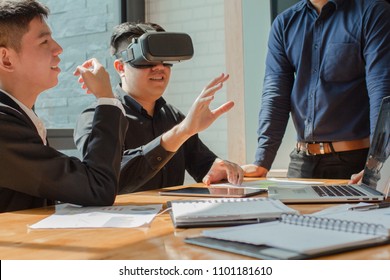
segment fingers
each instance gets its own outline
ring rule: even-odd
[[[348,184],[356,184],[356,181],[354,175],[355,175],[357,174],[353,174],[348,182]]]
[[[79,76],[78,81],[81,85],[81,87],[84,91],[85,89],[87,94],[91,93],[91,92],[88,88],[84,81],[83,77],[82,76],[89,70],[83,66],[78,66],[74,72],[73,74],[76,76]]]
[[[221,115],[227,112],[234,107],[234,102],[232,101],[230,101],[213,110],[212,112],[215,117],[216,118],[217,118]]]
[[[208,107],[212,101],[213,101],[215,97],[213,96],[206,96],[208,97],[203,97],[198,99],[198,103],[200,104],[200,107],[206,107],[206,106]]]
[[[221,169],[220,166],[220,162],[222,162],[223,161],[217,158],[212,165],[210,169],[207,174],[206,174],[202,180],[203,183],[208,186],[212,183],[220,181],[227,178],[225,170]]]
[[[241,167],[236,164],[232,163],[228,161],[224,161],[226,168],[228,182],[235,185],[241,185],[242,182],[244,177],[244,172],[241,168]]]
[[[75,76],[80,76],[81,74],[86,72],[87,70],[87,69],[81,66],[77,66],[76,69],[73,74]]]
[[[229,78],[229,75],[226,75],[223,73],[218,77],[208,84],[199,97],[198,102],[203,103],[204,103],[205,106],[209,106],[211,102],[214,98],[214,94],[223,87],[223,83]],[[221,115],[227,112],[234,106],[234,102],[233,101],[229,101],[211,112],[214,116],[214,118],[218,118]]]
[[[222,83],[227,80],[229,76],[224,74],[220,74],[222,75],[218,77],[208,84],[208,85],[197,98],[192,105],[186,117],[182,123],[181,122],[180,130],[183,134],[191,136],[202,131],[210,126],[218,117],[224,113],[228,112],[235,104],[231,101],[227,102],[216,109],[212,110],[211,111],[210,104],[214,99],[215,97],[214,93],[218,90],[222,88]]]
[[[226,169],[227,177],[228,182],[234,185],[239,185],[238,182],[239,182],[238,177],[239,175],[232,170],[228,169]]]
[[[207,88],[209,88],[213,87],[218,84],[223,83],[229,78],[229,75],[227,74],[223,73],[218,77],[214,78],[206,87]]]
[[[73,75],[78,76],[79,76],[87,72],[87,71],[94,72],[96,68],[97,65],[99,65],[99,62],[94,58],[93,58],[86,61],[81,65],[77,66],[75,71],[74,71]]]
[[[223,83],[229,78],[229,75],[225,75],[223,72],[220,76],[212,80],[203,90],[200,96],[200,98],[212,95],[223,87]]]
[[[223,83],[229,78],[229,75],[225,75],[223,72],[220,76],[214,79],[203,89],[201,93],[196,100],[195,103],[203,103],[203,104],[208,106],[214,98],[214,94],[223,87]]]
[[[207,174],[202,180],[202,181],[206,186],[210,186],[211,182],[211,178],[210,174]]]
[[[236,164],[226,160],[222,160],[217,158],[213,164],[209,171],[203,179],[202,182],[207,185],[210,185],[211,183],[220,181],[224,179],[227,179],[229,183],[236,185],[241,185],[244,177],[244,172],[240,166]]]
[[[98,98],[105,97],[109,98],[113,98],[114,96],[112,92],[109,75],[105,68],[101,65],[97,59],[93,58],[86,61],[81,65],[77,66],[75,72],[74,70],[74,75],[79,77],[78,81],[81,85],[82,90],[83,88],[88,93],[92,93]]]
[[[352,174],[351,177],[351,178],[348,183],[349,184],[357,184],[361,182],[363,175],[363,171],[360,172],[356,174]]]

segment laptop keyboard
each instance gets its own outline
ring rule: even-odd
[[[367,195],[363,193],[352,186],[350,185],[327,185],[325,186],[311,186],[312,188],[319,196],[324,197],[345,196],[365,196]]]

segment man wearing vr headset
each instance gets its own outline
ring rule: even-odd
[[[219,116],[232,108],[234,104],[230,101],[211,112],[209,105],[213,99],[216,92],[221,89],[228,76],[224,74],[214,79],[205,87],[192,106],[187,116],[183,114],[175,107],[167,103],[162,96],[169,82],[171,71],[172,62],[184,60],[191,58],[193,53],[192,43],[188,35],[183,33],[167,33],[160,25],[149,23],[144,24],[124,23],[115,27],[111,40],[111,53],[116,56],[114,66],[122,81],[116,88],[116,93],[124,106],[129,124],[129,128],[125,142],[120,179],[120,193],[126,193],[145,190],[154,189],[183,184],[186,170],[198,182],[202,181],[207,184],[225,179],[234,184],[241,184],[243,177],[243,171],[237,164],[224,160],[219,159],[199,138],[197,133],[209,127]],[[75,143],[84,156],[90,139],[91,125],[95,108],[93,105],[84,111],[79,118],[75,132]]]

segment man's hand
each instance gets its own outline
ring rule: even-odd
[[[202,91],[191,107],[188,114],[183,121],[162,135],[161,144],[164,149],[171,152],[176,152],[184,142],[197,133],[206,129],[221,115],[229,111],[234,105],[233,101],[228,101],[216,109],[212,110],[209,108],[210,104],[214,98],[215,93],[222,88],[223,84],[230,76],[223,74],[212,80]]]
[[[78,66],[73,74],[76,76],[79,76],[78,82],[81,83],[81,87],[87,91],[87,93],[92,93],[98,98],[104,97],[109,98],[114,98],[114,95],[112,91],[109,75],[105,68],[101,65],[97,59],[93,58],[86,61],[80,66]]]
[[[251,177],[266,177],[268,170],[260,166],[258,166],[254,164],[249,164],[241,166],[244,172],[244,176]]]
[[[351,177],[350,182],[349,180],[348,184],[357,184],[361,183],[363,175],[364,170],[362,170],[362,171],[356,174],[353,174]]]
[[[214,79],[204,88],[191,107],[186,117],[180,125],[182,130],[191,136],[204,130],[210,126],[218,117],[224,113],[228,112],[234,105],[233,101],[229,101],[222,105],[216,109],[212,110],[209,108],[210,104],[214,98],[215,93],[221,89],[224,83],[229,77],[229,75],[221,74],[220,76]]]
[[[214,162],[209,171],[203,179],[202,182],[207,185],[210,185],[211,183],[218,182],[224,179],[228,179],[229,183],[237,185],[241,185],[243,180],[243,176],[244,172],[240,166],[236,164],[229,161],[217,158]]]

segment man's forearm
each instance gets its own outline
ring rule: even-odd
[[[189,134],[185,132],[181,124],[179,124],[174,127],[162,135],[161,140],[161,146],[167,151],[172,152],[176,152],[184,143],[184,142],[188,140],[192,135]]]

